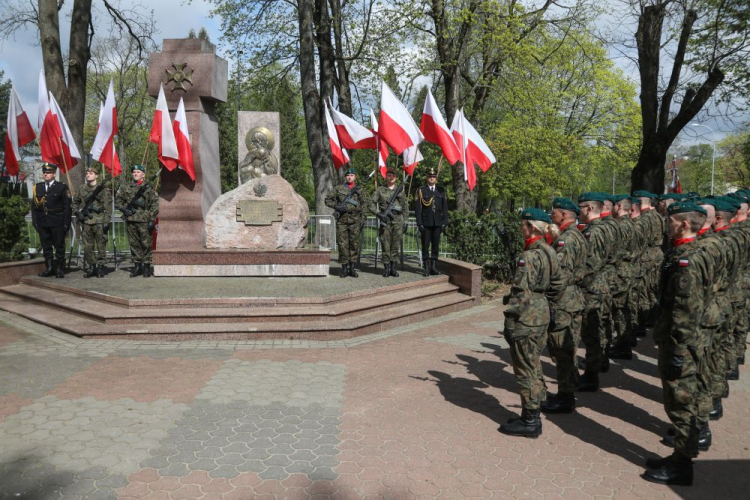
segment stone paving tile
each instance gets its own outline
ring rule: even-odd
[[[18,412],[23,407],[33,403],[33,399],[19,397],[16,393],[11,393],[0,397],[0,423],[5,420],[6,416],[14,414]]]
[[[158,348],[143,346],[147,348],[134,348],[120,347],[114,354],[120,357],[126,358],[130,357],[134,358],[146,355],[150,358],[157,359],[162,359],[177,358],[183,360],[194,360],[198,361],[207,360],[225,360],[231,357],[233,350],[225,348],[217,349],[188,347],[172,348],[168,346],[159,346]]]
[[[44,396],[47,392],[72,375],[82,371],[98,360],[98,358],[85,356],[71,357],[61,357],[50,354],[42,356],[23,354],[15,354],[11,356],[0,357],[0,395],[5,395],[13,393],[22,398],[36,398]],[[9,347],[15,346],[24,342],[17,342]],[[8,350],[7,346],[0,351]]]
[[[476,351],[492,351],[500,348],[507,349],[509,346],[502,336],[493,335],[493,336],[484,335],[477,333],[469,333],[460,335],[452,335],[437,337],[425,337],[424,340],[443,343]]]
[[[28,335],[16,328],[0,323],[0,349],[10,344],[14,343],[27,337]]]
[[[262,359],[254,362],[231,359],[224,363],[196,398],[216,404],[224,404],[236,401],[245,401],[253,405],[264,405],[283,403],[290,407],[304,407],[314,404],[332,408],[339,408],[342,404],[342,393],[345,369],[342,365],[334,365],[326,362],[306,363],[294,360],[282,363]]]
[[[99,400],[114,400],[126,398],[141,402],[153,402],[160,399],[168,399],[176,403],[190,403],[221,366],[221,361],[207,360],[186,360],[174,358],[156,359],[149,357],[140,357],[128,358],[117,356],[110,356],[92,364],[86,369],[70,377],[48,393],[63,399],[75,399],[91,396]]]

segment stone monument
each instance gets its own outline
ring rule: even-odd
[[[265,175],[280,174],[280,143],[275,139],[280,138],[280,120],[279,113],[272,112],[239,111],[238,116],[238,170],[239,180],[238,185]]]

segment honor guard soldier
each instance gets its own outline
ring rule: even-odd
[[[56,166],[45,162],[42,168],[43,181],[35,184],[33,193],[32,222],[39,235],[45,261],[45,270],[38,275],[47,278],[55,274],[57,278],[64,278],[65,237],[71,225],[71,194],[67,185],[55,180]],[[56,269],[53,269],[53,255],[56,261]]]
[[[84,260],[89,267],[85,271],[84,277],[104,277],[106,258],[106,251],[107,235],[112,212],[112,197],[110,191],[106,188],[104,183],[98,185],[98,173],[93,166],[88,166],[85,175],[86,182],[81,186],[73,199],[72,210],[81,227],[81,232],[84,249]]]
[[[122,212],[122,217],[126,221],[128,238],[131,252],[131,257],[134,267],[130,274],[130,278],[141,275],[148,277],[152,276],[152,236],[155,220],[158,214],[158,195],[151,185],[145,181],[145,168],[141,165],[132,165],[131,170],[133,182],[122,185],[117,193],[115,202]]]
[[[382,249],[384,268],[383,277],[399,277],[396,267],[406,214],[408,207],[406,195],[403,190],[403,184],[396,186],[396,171],[392,168],[388,168],[386,176],[386,185],[380,187],[373,193],[370,210],[379,220],[379,239]]]
[[[551,224],[551,219],[542,209],[530,208],[521,212],[521,232],[525,240],[525,249],[518,259],[516,272],[510,292],[502,301],[506,304],[503,334],[510,347],[514,372],[521,398],[522,413],[520,418],[513,419],[499,427],[499,432],[509,435],[536,438],[542,433],[540,406],[547,397],[540,360],[540,355],[545,343],[547,330],[551,320],[550,301],[554,306],[565,289],[565,280],[560,271],[556,253],[547,242],[547,237],[554,237],[557,227]]]
[[[674,452],[666,458],[646,460],[647,469],[643,475],[645,480],[665,484],[690,486],[693,481],[693,460],[698,454],[699,424],[697,399],[700,367],[705,361],[705,342],[702,337],[701,322],[706,307],[713,298],[713,262],[697,239],[697,234],[703,226],[707,215],[704,209],[690,201],[675,202],[667,208],[669,235],[675,247],[664,274],[664,285],[658,319],[653,332],[655,341],[659,348],[658,367],[663,386],[665,411],[675,427]]]
[[[360,191],[359,187],[356,183],[356,171],[351,167],[345,173],[345,183],[337,186],[326,196],[325,205],[335,210],[333,216],[336,220],[337,242],[341,267],[340,277],[344,278],[348,276],[358,277],[355,267],[359,251],[359,243],[362,226],[366,197],[365,193]]]
[[[550,321],[549,330],[548,349],[556,364],[558,387],[558,394],[549,397],[541,406],[541,411],[548,413],[571,413],[575,406],[574,392],[579,381],[579,375],[575,362],[577,348],[580,341],[582,318],[585,302],[580,286],[583,274],[587,250],[585,239],[576,226],[576,220],[580,208],[569,198],[555,198],[552,205],[553,209],[551,221],[559,227],[560,234],[552,244],[559,260],[560,271],[565,281],[565,287],[554,307],[554,321]]]
[[[437,179],[437,173],[434,168],[430,168],[427,173],[427,185],[419,187],[416,194],[415,212],[416,220],[421,236],[424,276],[440,274],[436,267],[439,254],[439,246],[441,233],[445,228],[448,222],[447,207],[448,201],[444,188],[436,185]]]

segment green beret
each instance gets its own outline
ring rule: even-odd
[[[541,221],[547,223],[551,223],[551,220],[548,214],[543,210],[536,208],[527,208],[522,211],[521,218],[525,220],[534,220]]]
[[[578,215],[580,211],[579,207],[569,198],[560,197],[556,197],[553,201],[552,206],[554,208],[571,211],[576,213]]]
[[[717,199],[721,200],[733,207],[735,212],[741,208],[741,204],[742,204],[740,200],[732,196],[725,196],[727,195],[723,196],[717,197]]]
[[[604,192],[599,192],[596,194],[599,194],[602,199],[602,201],[609,201],[613,203],[614,203],[614,195]]]
[[[588,202],[593,201],[601,203],[605,200],[601,197],[601,193],[593,192],[584,192],[579,195],[578,200],[579,205],[584,202]]]
[[[350,167],[347,171],[346,169],[345,175],[349,175],[351,174],[355,175],[357,174],[356,170],[352,167]]]
[[[723,212],[736,213],[737,209],[735,206],[720,197],[707,197],[703,199],[701,204],[710,205],[714,206],[715,210],[718,212]]]
[[[631,204],[636,204],[640,206],[642,203],[642,201],[640,197],[636,197],[634,196],[630,197]]]
[[[619,202],[629,198],[631,197],[627,194],[616,194],[618,195],[613,195],[612,198],[613,203],[619,203]]]
[[[48,163],[44,163],[42,167],[42,172],[45,173],[55,173],[57,169],[57,166],[53,164]]]
[[[632,196],[635,197],[645,197],[651,199],[658,199],[658,195],[657,195],[646,190],[637,190],[633,192]]]
[[[677,201],[681,201],[685,198],[682,194],[678,193],[666,193],[659,196],[659,200],[662,201],[670,199]]]
[[[396,175],[396,169],[392,167],[388,167],[387,170],[387,174],[391,174]]]
[[[435,168],[433,167],[431,167],[427,170],[426,175],[427,176],[437,176],[437,172]]]
[[[749,201],[749,199],[748,194],[742,191],[735,191],[737,192],[731,194],[730,196],[738,200],[742,203],[746,203],[746,205]]]
[[[672,204],[667,208],[669,216],[681,213],[697,212],[707,216],[707,211],[695,203],[691,201],[680,201]]]
[[[138,170],[144,172],[145,172],[145,170],[144,166],[136,164],[135,164],[131,166],[131,172],[134,171]]]

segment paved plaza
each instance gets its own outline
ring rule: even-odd
[[[712,422],[713,446],[696,461],[694,487],[668,487],[649,483],[639,478],[646,458],[670,453],[659,441],[668,425],[662,405],[653,342],[641,341],[635,360],[613,363],[599,393],[578,394],[578,408],[574,414],[543,416],[543,435],[536,440],[499,435],[497,426],[520,411],[507,345],[500,334],[503,305],[498,300],[465,311],[363,337],[339,341],[218,341],[170,343],[80,340],[5,312],[0,314],[0,499],[299,499],[572,498],[636,498],[747,499],[750,484],[750,366],[731,387],[723,420]],[[551,360],[543,358],[550,391],[556,393]]]

